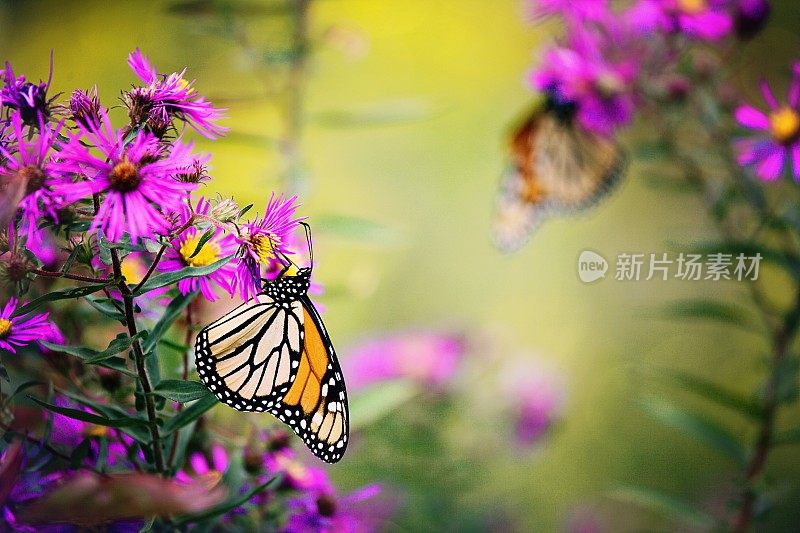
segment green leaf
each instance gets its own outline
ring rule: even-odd
[[[763,416],[763,408],[757,401],[727,387],[688,373],[677,371],[666,371],[666,380],[678,385],[694,393],[719,405],[733,410],[753,420],[761,420]]]
[[[717,423],[697,414],[690,413],[672,404],[661,400],[651,399],[643,402],[642,406],[646,412],[666,425],[671,426],[682,431],[686,434],[692,436],[731,459],[743,467],[747,464],[748,452],[732,433],[718,425]]]
[[[152,393],[168,399],[182,403],[194,401],[205,397],[212,394],[202,383],[195,381],[187,381],[172,379],[161,381]]]
[[[93,284],[70,288],[54,291],[39,297],[20,307],[12,314],[12,317],[20,316],[33,311],[37,309],[46,303],[59,300],[80,298],[99,291],[111,284],[109,283],[100,283],[98,284]]]
[[[100,253],[100,258],[103,263],[107,265],[112,265],[111,252],[112,249],[116,249],[120,260],[124,259],[129,252],[133,251],[136,247],[131,243],[129,234],[124,234],[119,242],[110,242],[102,231],[98,231],[97,234],[98,246]]]
[[[118,334],[116,338],[111,341],[105,350],[99,351],[88,348],[54,344],[43,340],[41,344],[55,351],[69,354],[80,358],[87,364],[98,364],[104,362],[114,356],[129,349],[134,339],[140,338],[146,336],[146,331],[138,332],[132,339],[125,333]]]
[[[125,317],[117,308],[114,304],[114,300],[108,298],[102,297],[87,296],[85,299],[90,305],[102,314],[111,319],[118,321],[123,324],[125,323]]]
[[[164,313],[151,330],[146,340],[142,343],[142,347],[145,353],[151,353],[163,336],[184,310],[194,299],[198,294],[198,290],[186,295],[178,294],[167,306]]]
[[[671,302],[664,310],[664,315],[669,318],[682,319],[702,319],[721,322],[727,324],[737,326],[749,331],[760,332],[746,311],[737,305],[706,298],[695,298]]]
[[[4,399],[3,405],[7,405],[17,396],[24,391],[32,388],[38,386],[45,386],[46,383],[38,381],[31,380],[23,383],[18,386],[11,395]]]
[[[209,275],[225,265],[236,255],[232,254],[206,266],[200,267],[187,266],[178,271],[160,274],[152,276],[147,282],[134,293],[136,295],[142,294],[152,290],[173,284],[184,279]]]
[[[717,253],[732,254],[735,262],[735,256],[741,253],[751,258],[757,254],[761,254],[761,267],[765,263],[769,263],[781,268],[796,280],[800,280],[800,262],[797,257],[788,254],[782,250],[756,243],[740,241],[721,241],[715,242],[711,242],[696,244],[689,246],[684,245],[677,248],[686,251],[688,248],[690,253],[710,254]]]
[[[56,413],[78,420],[102,426],[119,428],[134,427],[148,427],[147,422],[141,419],[130,416],[115,418],[109,418],[102,416],[75,409],[57,406],[40,400],[31,396],[27,397],[49,411]]]
[[[363,427],[380,419],[395,410],[415,396],[419,391],[418,387],[411,381],[399,379],[374,385],[360,391],[350,399],[351,428],[355,430]]]
[[[776,433],[772,442],[776,445],[787,445],[800,444],[800,427],[796,427],[791,429],[782,431]]]
[[[254,204],[251,203],[241,209],[237,217],[237,220],[239,220],[252,208]]]
[[[197,256],[200,252],[205,244],[214,236],[216,232],[216,227],[210,228],[202,235],[190,257],[191,258]]]
[[[399,235],[395,232],[377,222],[361,218],[344,215],[329,214],[316,217],[315,224],[321,231],[331,233],[341,237],[363,241],[382,244],[393,244],[399,241]]]
[[[622,487],[611,492],[610,496],[614,499],[631,503],[656,511],[673,519],[693,526],[703,530],[711,530],[716,524],[716,520],[710,515],[695,508],[689,503],[651,489],[636,487]]]
[[[194,421],[218,404],[217,398],[211,394],[200,399],[180,412],[180,413],[166,421],[162,428],[162,434],[166,436]]]
[[[239,495],[217,506],[211,508],[203,512],[178,518],[173,524],[177,527],[192,523],[211,519],[222,515],[248,502],[255,496],[265,490],[275,488],[282,482],[282,475],[277,475],[267,482],[255,487],[251,490],[244,494]]]

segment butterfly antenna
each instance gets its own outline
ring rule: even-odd
[[[307,245],[309,252],[310,267],[313,271],[313,248],[311,236],[311,230],[310,225],[305,222],[299,222],[304,228],[307,241]]]

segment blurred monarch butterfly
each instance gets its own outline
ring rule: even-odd
[[[300,268],[292,276],[288,272],[294,265],[288,257],[281,255],[285,267],[275,280],[264,280],[263,292],[199,331],[195,344],[196,364],[200,378],[220,401],[240,411],[269,412],[288,425],[316,456],[327,462],[334,463],[340,460],[347,446],[349,427],[349,413],[344,378],[334,349],[319,314],[307,294],[313,265],[313,255],[309,225],[302,223],[305,228],[310,255],[310,267]]]
[[[573,120],[575,109],[573,104],[561,104],[548,97],[543,104],[539,104],[512,132],[509,144],[511,161],[502,178],[496,201],[492,232],[494,242],[502,252],[516,251],[529,239],[542,221],[549,216],[579,212],[592,206],[611,190],[624,174],[627,158],[615,142],[583,129]]]

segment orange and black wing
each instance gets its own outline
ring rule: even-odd
[[[280,403],[270,411],[295,431],[315,455],[326,462],[335,463],[341,459],[347,446],[349,429],[349,413],[344,378],[334,349],[319,314],[308,297],[299,299],[302,304],[303,320],[302,347],[300,360],[293,383]]]
[[[580,212],[594,205],[617,184],[624,175],[626,159],[619,145],[614,141],[584,130],[572,121],[565,121],[546,109],[538,108],[525,118],[512,133],[509,142],[510,163],[503,175],[496,201],[492,232],[495,244],[501,251],[510,252],[518,249],[529,239],[543,220],[550,216]]]

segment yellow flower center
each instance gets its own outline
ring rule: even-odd
[[[136,189],[140,181],[140,176],[137,167],[125,156],[120,162],[115,165],[109,177],[112,187],[116,190],[122,192],[128,192]]]
[[[795,111],[788,107],[784,107],[770,114],[770,131],[774,139],[780,143],[787,144],[797,139],[800,129],[800,115]]]
[[[0,339],[8,337],[10,335],[12,328],[12,322],[9,320],[0,318]]]
[[[271,259],[275,257],[274,249],[279,245],[279,240],[276,235],[269,234],[271,235],[256,235],[251,238],[251,243],[261,262],[266,263]]]
[[[138,284],[143,278],[146,272],[143,264],[135,259],[130,259],[126,257],[121,261],[120,269],[123,276],[128,284]]]
[[[708,5],[707,0],[678,0],[678,8],[684,13],[691,15],[702,13],[708,9]]]
[[[182,244],[179,251],[184,263],[188,266],[197,267],[207,266],[215,262],[220,259],[221,249],[217,243],[210,241],[204,243],[198,253],[192,257],[192,255],[195,251],[202,235],[196,234],[186,238]]]
[[[90,425],[84,432],[86,437],[105,437],[109,435],[109,431],[107,427],[96,425]]]

